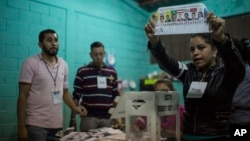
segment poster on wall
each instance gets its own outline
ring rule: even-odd
[[[183,34],[202,33],[206,33],[210,32],[209,30],[209,26],[207,22],[206,17],[208,11],[205,5],[201,3],[197,3],[195,4],[191,4],[175,6],[167,7],[160,7],[153,15],[153,19],[155,20],[156,24],[156,30],[155,34],[158,35],[166,35]]]
[[[107,52],[106,56],[105,57],[105,61],[106,65],[114,67],[116,62],[115,55],[115,53],[113,52]]]

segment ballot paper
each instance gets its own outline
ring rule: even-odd
[[[89,130],[89,132],[72,132],[65,136],[61,138],[60,137],[60,141],[125,141],[125,133],[119,130],[107,127],[102,127],[104,128],[101,128]]]
[[[202,33],[206,33],[210,32],[209,30],[209,26],[206,17],[208,11],[205,5],[201,3],[194,3],[196,4],[191,4],[175,6],[165,7],[161,7],[153,14],[153,18],[155,21],[156,25],[155,29],[156,29],[155,35],[168,35],[185,34]]]

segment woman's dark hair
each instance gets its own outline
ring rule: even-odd
[[[192,34],[191,38],[198,37],[202,38],[203,40],[204,38],[204,41],[212,46],[213,49],[215,47],[213,43],[212,35],[209,33],[198,33],[193,35]]]
[[[200,11],[199,13],[198,11],[198,16],[200,13],[201,17],[203,17],[203,13]]]

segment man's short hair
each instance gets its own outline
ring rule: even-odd
[[[93,42],[90,46],[91,50],[94,48],[99,47],[103,47],[104,49],[104,47],[103,43],[99,41],[97,41]]]
[[[39,42],[42,42],[44,38],[44,35],[47,33],[51,33],[55,34],[53,33],[57,34],[55,30],[51,29],[44,29],[46,30],[42,30],[39,34]],[[58,39],[58,34],[57,37]]]

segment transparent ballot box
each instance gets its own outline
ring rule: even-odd
[[[112,109],[112,114],[111,118],[116,118],[125,117],[125,122],[126,140],[131,141],[156,141],[165,140],[168,138],[174,138],[178,141],[180,140],[180,126],[179,97],[179,93],[175,91],[164,92],[145,91],[141,92],[126,92],[119,98],[117,106],[115,109]]]

